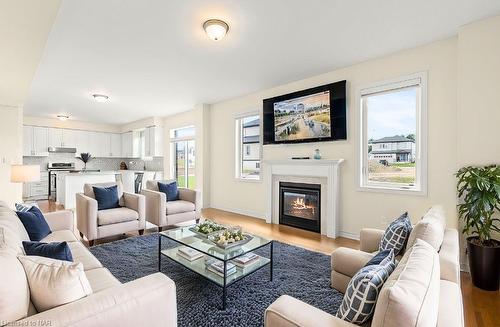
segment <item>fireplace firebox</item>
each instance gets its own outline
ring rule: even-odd
[[[317,184],[294,183],[288,182],[280,182],[279,185],[280,204],[279,223],[320,233],[321,231],[321,185]]]

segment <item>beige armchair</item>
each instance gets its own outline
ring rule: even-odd
[[[85,236],[89,242],[90,247],[94,244],[94,240],[102,238],[121,234],[134,231],[138,231],[141,236],[145,228],[145,199],[143,195],[123,192],[122,182],[106,183],[84,184],[84,193],[80,193],[76,194],[76,203],[77,227],[82,237]],[[120,207],[111,209],[102,210],[98,210],[98,205],[93,190],[92,186],[107,187],[117,185]]]
[[[200,193],[194,190],[183,188],[179,188],[179,200],[166,202],[166,194],[159,191],[157,182],[167,183],[172,181],[166,181],[148,180],[146,183],[146,188],[140,192],[146,197],[146,220],[149,222],[158,226],[158,230],[161,231],[164,227],[192,220],[196,220],[200,218],[200,203],[199,199]]]

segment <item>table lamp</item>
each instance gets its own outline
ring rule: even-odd
[[[16,183],[31,182],[35,182],[40,181],[40,165],[11,165],[11,182]]]

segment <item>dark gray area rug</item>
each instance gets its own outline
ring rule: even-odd
[[[262,326],[265,309],[281,295],[287,294],[332,314],[335,314],[342,301],[342,294],[330,287],[330,256],[278,242],[274,243],[274,271],[273,282],[269,281],[269,268],[265,267],[230,286],[227,295],[227,307],[225,311],[221,310],[222,289],[189,270],[165,257],[162,258],[162,272],[176,282],[177,292],[178,320],[180,326]],[[158,233],[134,237],[92,247],[90,250],[110,272],[123,283],[157,272],[158,268]],[[173,247],[178,244],[165,238],[161,240],[163,248]],[[270,253],[266,246],[260,254]]]

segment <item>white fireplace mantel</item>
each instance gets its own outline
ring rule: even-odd
[[[263,161],[263,179],[265,187],[267,205],[266,206],[266,223],[280,223],[275,210],[279,204],[279,196],[276,196],[277,181],[287,181],[291,178],[317,178],[325,181],[322,185],[322,198],[325,193],[327,198],[322,202],[322,215],[321,213],[322,226],[321,233],[329,237],[335,238],[339,236],[339,208],[340,186],[340,165],[345,159],[321,159],[317,160],[311,159],[299,160],[290,159],[286,160],[273,160]]]

